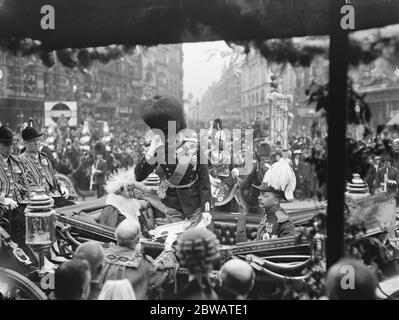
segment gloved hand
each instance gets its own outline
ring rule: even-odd
[[[160,146],[164,145],[164,144],[160,136],[156,134],[152,137],[151,143],[146,153],[152,156],[154,156],[157,150]]]
[[[169,233],[165,241],[165,250],[172,250],[172,247],[174,243],[177,239],[177,235],[174,233]]]
[[[151,144],[145,154],[146,161],[148,162],[152,162],[154,161],[153,157],[154,157],[157,150],[160,146],[164,145],[164,144],[160,136],[158,135],[154,135],[152,138]]]
[[[66,199],[70,198],[69,197],[69,192],[68,188],[67,188],[64,186],[63,186],[60,188],[62,196]]]
[[[7,207],[11,209],[11,210],[16,208],[18,207],[18,203],[14,200],[10,198],[4,198],[4,200],[3,204]]]

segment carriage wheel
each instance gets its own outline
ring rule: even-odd
[[[47,296],[43,292],[37,285],[27,278],[19,273],[9,269],[5,268],[0,268],[0,299],[25,300],[47,300]]]

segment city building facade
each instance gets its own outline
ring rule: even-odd
[[[27,57],[20,55],[15,55],[0,51],[0,116],[2,124],[7,124],[13,128],[20,127],[32,117],[37,125],[44,126],[45,119],[44,102],[49,101],[76,101],[78,108],[78,119],[81,121],[90,114],[94,119],[108,121],[119,119],[126,119],[137,120],[139,104],[145,99],[155,94],[168,94],[176,97],[179,101],[183,102],[183,56],[182,45],[158,45],[160,46],[145,48],[137,46],[133,53],[126,53],[120,58],[104,64],[96,60],[87,69],[66,67],[56,58],[54,67],[46,68],[37,57]]]

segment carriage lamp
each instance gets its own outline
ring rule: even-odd
[[[369,189],[367,183],[363,180],[361,178],[359,174],[353,174],[353,177],[351,182],[347,183],[347,185],[345,195],[345,199],[347,203],[353,203],[367,198],[371,196],[370,195]]]
[[[39,267],[38,265],[39,272],[46,272],[43,270],[44,264],[44,256],[55,241],[55,219],[56,213],[53,207],[54,202],[52,198],[47,195],[45,189],[36,189],[30,198],[26,210],[25,208],[26,230],[26,245],[30,247],[39,257]]]

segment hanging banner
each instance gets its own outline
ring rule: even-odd
[[[47,101],[44,103],[45,109],[45,126],[52,126],[57,125],[57,123],[62,116],[63,115],[67,122],[70,127],[74,127],[77,126],[77,101]]]

